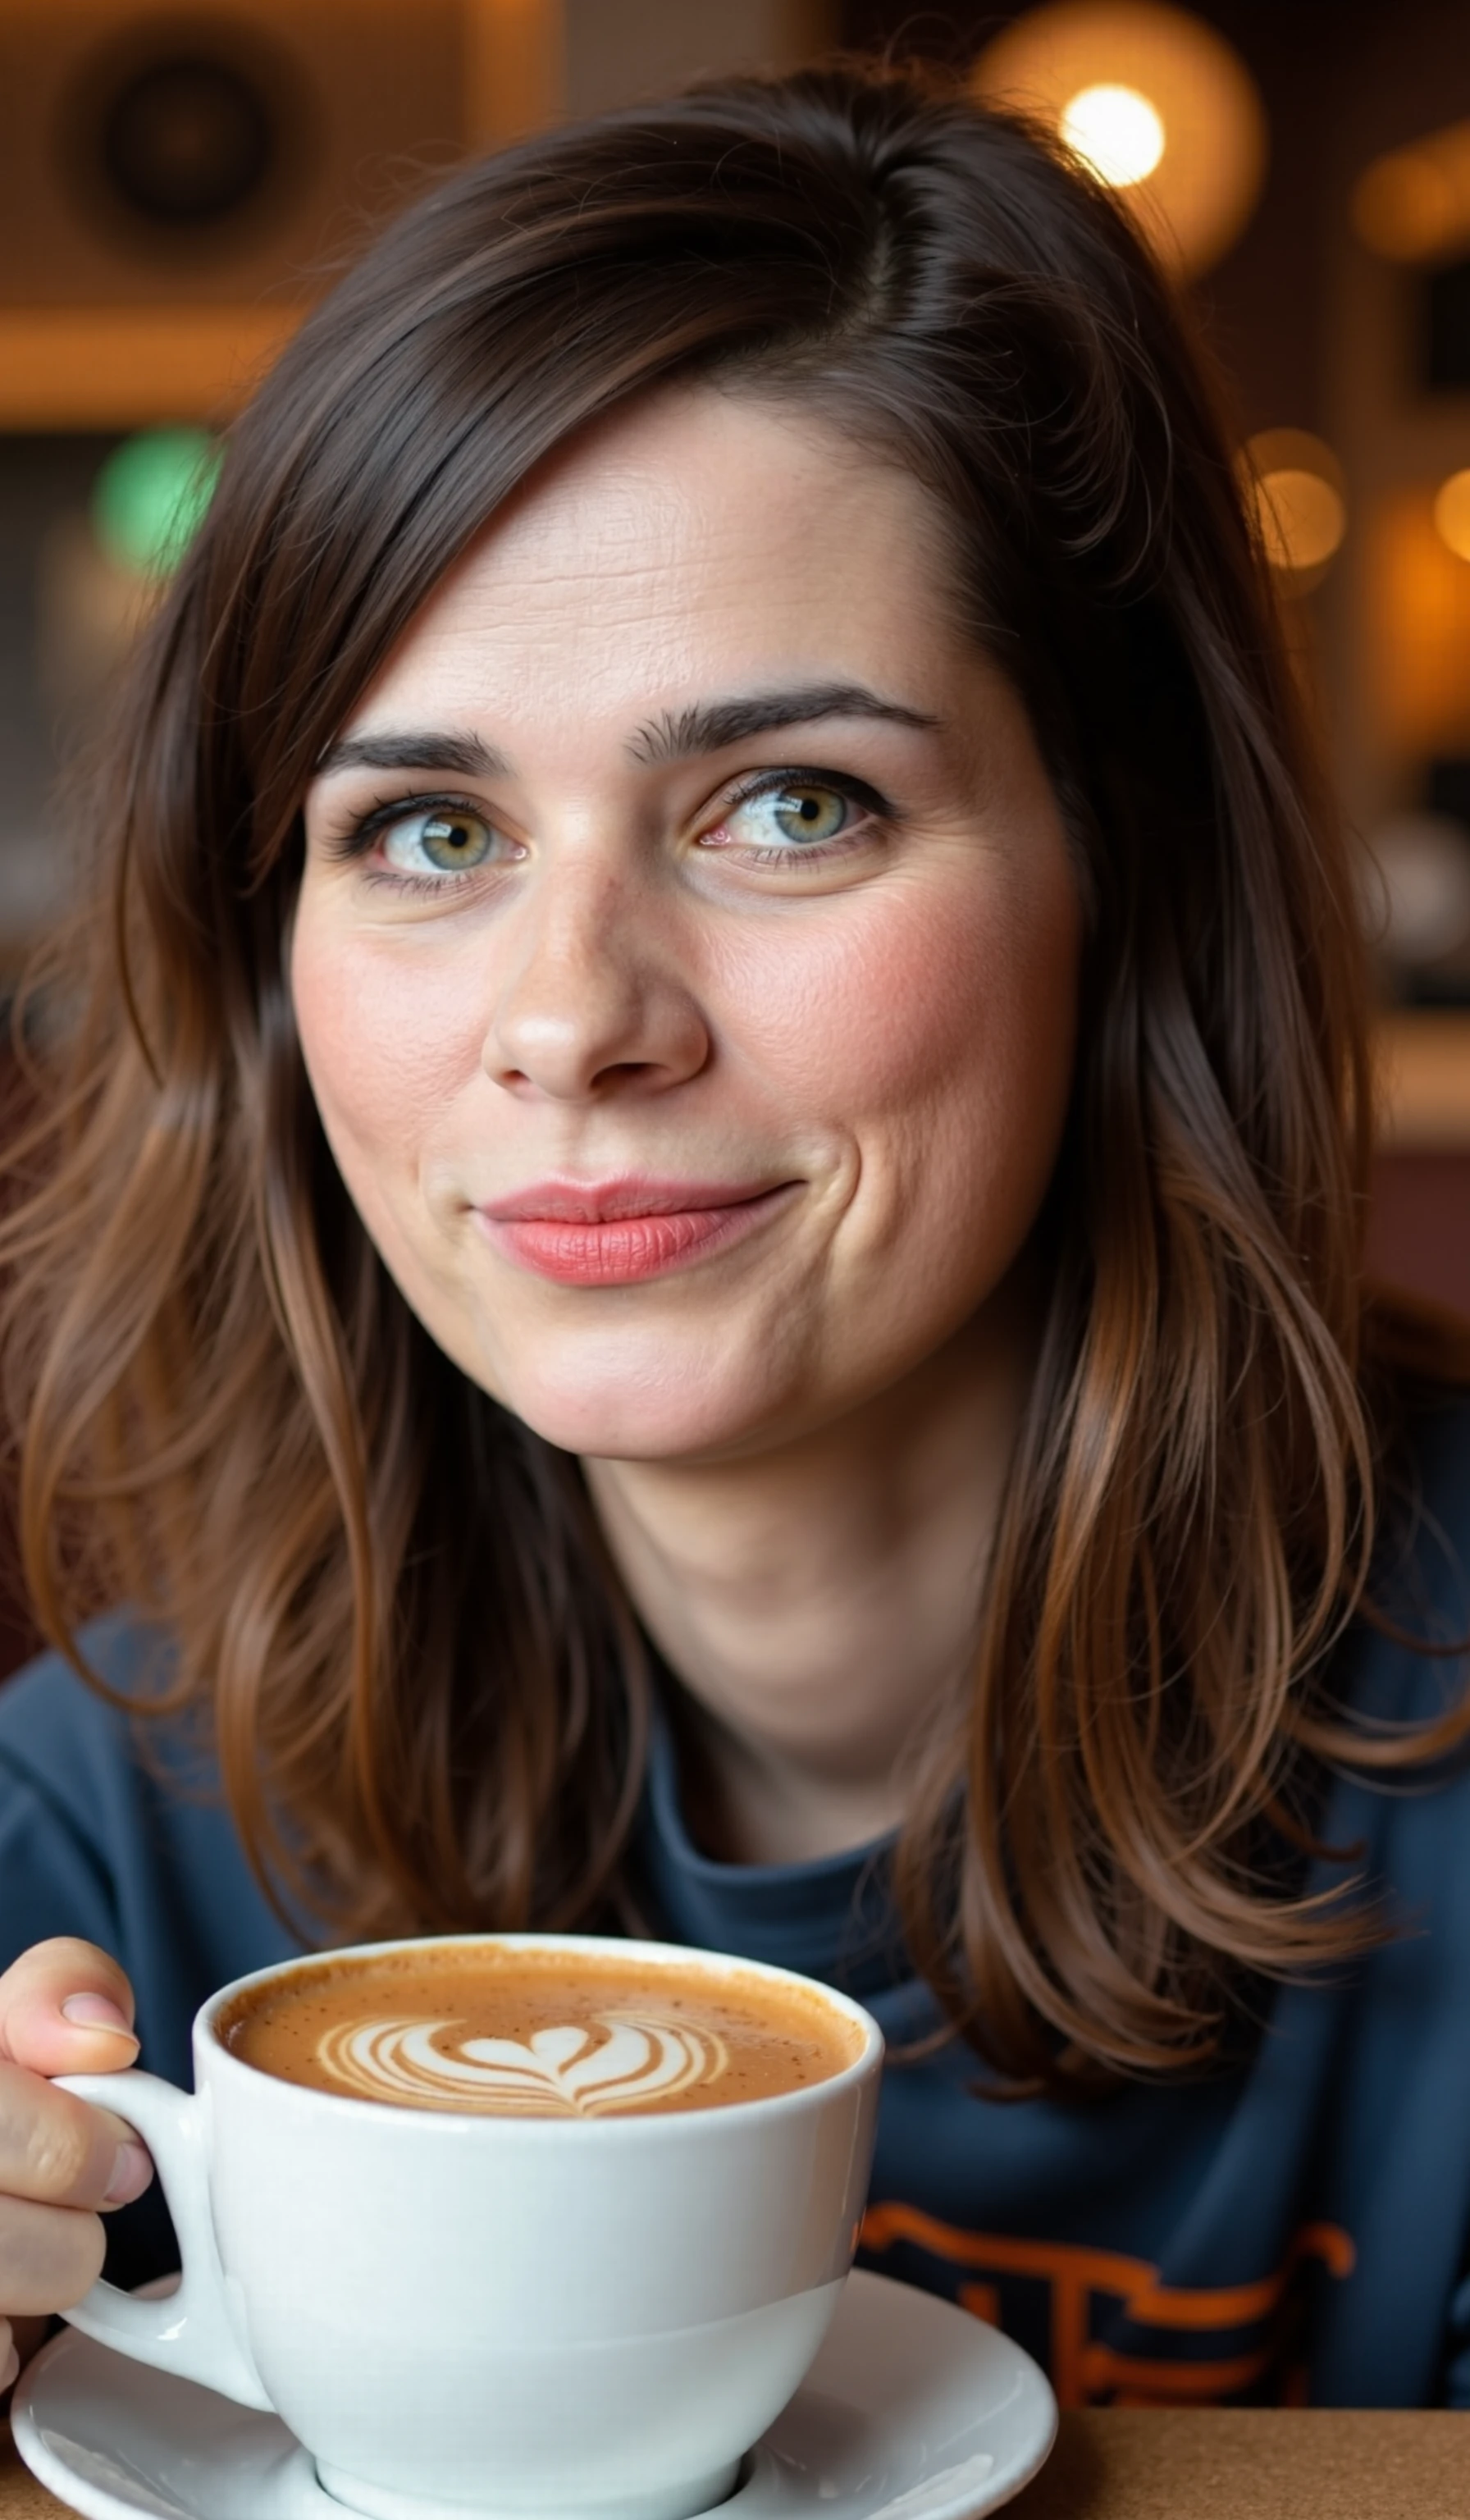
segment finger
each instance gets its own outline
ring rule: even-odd
[[[134,2002],[127,1976],[112,1958],[94,1945],[72,1938],[60,1938],[31,1947],[0,1976],[0,2055],[40,2074],[118,2070],[134,2061],[139,2044],[133,2031]]]
[[[9,2196],[0,2196],[0,2296],[9,2304],[7,2318],[63,2311],[79,2302],[101,2272],[105,2254],[105,2230],[99,2216]]]
[[[18,2346],[9,2320],[0,2318],[0,2392],[8,2390],[18,2377],[21,2365]]]
[[[146,2187],[153,2174],[150,2157],[131,2127],[120,2117],[92,2105],[15,2064],[0,2063],[0,2192],[47,2203],[94,2210],[130,2201]]]

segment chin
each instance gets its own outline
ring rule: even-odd
[[[710,1383],[672,1374],[642,1380],[610,1377],[604,1383],[539,1375],[535,1380],[495,1378],[495,1397],[548,1442],[568,1453],[592,1459],[658,1461],[689,1460],[719,1455],[756,1438],[771,1412],[759,1395],[753,1403],[749,1381],[737,1397]]]

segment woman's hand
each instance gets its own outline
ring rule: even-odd
[[[101,2210],[129,2202],[145,2189],[154,2174],[150,2155],[122,2120],[55,2088],[47,2078],[61,2073],[121,2071],[137,2055],[132,1990],[119,1967],[103,1952],[82,1940],[55,1939],[30,1948],[0,1978],[0,2389],[15,2380],[22,2358],[41,2340],[47,2317],[79,2301],[101,2271],[105,2251]]]

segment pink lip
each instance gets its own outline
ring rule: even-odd
[[[756,1230],[795,1186],[789,1181],[772,1188],[627,1178],[595,1184],[548,1181],[477,1211],[492,1244],[517,1264],[558,1283],[591,1285],[628,1284],[646,1280],[727,1247]]]

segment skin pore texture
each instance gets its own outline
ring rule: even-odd
[[[682,1686],[675,1718],[695,1834],[711,1853],[745,1862],[800,1861],[865,1842],[900,1819],[906,1757],[972,1651],[987,1552],[1046,1304],[1028,1242],[1057,1154],[1074,1060],[1081,914],[1074,863],[1026,714],[1008,685],[958,626],[943,569],[947,527],[915,484],[794,409],[705,387],[670,389],[597,427],[539,472],[438,587],[356,710],[310,790],[290,977],[303,1053],[326,1132],[352,1199],[410,1305],[460,1369],[585,1467],[594,1503],[638,1612]],[[608,1223],[608,1211],[676,1210],[675,1223]]]

